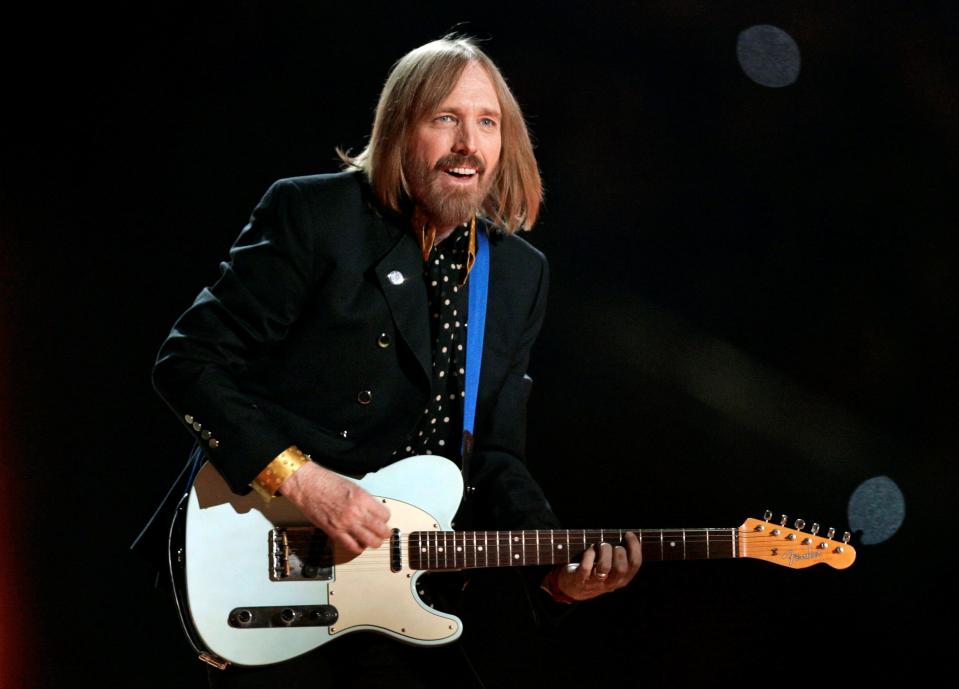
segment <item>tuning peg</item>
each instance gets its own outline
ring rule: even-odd
[[[851,539],[851,533],[847,531],[843,533],[842,541],[844,544],[848,544],[850,539]]]
[[[827,539],[833,539],[833,538],[835,534],[835,529],[831,527],[827,530]]]
[[[795,520],[795,529],[800,531],[805,527],[805,523],[803,519],[800,518]]]
[[[788,519],[787,515],[783,514],[780,521],[780,526],[785,526],[786,523]]]
[[[771,518],[773,513],[769,510],[764,511],[764,521],[768,522]]]
[[[810,532],[813,536],[817,535],[820,528],[820,526],[818,523],[814,523],[811,527]]]

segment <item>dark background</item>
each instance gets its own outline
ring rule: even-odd
[[[186,456],[191,441],[149,386],[153,356],[176,317],[218,273],[217,265],[271,180],[337,169],[333,146],[363,147],[386,70],[405,52],[454,28],[481,37],[518,95],[534,134],[548,195],[541,222],[527,238],[550,256],[553,282],[549,315],[534,356],[529,463],[569,526],[731,527],[768,509],[845,530],[849,497],[864,480],[887,475],[904,494],[905,519],[895,536],[869,546],[856,535],[857,563],[843,572],[820,566],[798,572],[757,562],[648,563],[630,589],[579,608],[568,619],[569,646],[556,655],[574,680],[602,684],[624,669],[648,687],[733,677],[753,683],[914,678],[944,665],[948,637],[932,633],[933,622],[953,620],[951,525],[955,480],[956,221],[953,206],[959,127],[956,45],[959,11],[951,2],[708,2],[662,1],[573,8],[349,3],[177,2],[10,13],[3,29],[4,113],[0,242],[0,448],[3,454],[0,684],[5,687],[68,686],[88,677],[119,686],[200,686],[204,672],[181,638],[170,605],[149,590],[149,570],[126,549]],[[750,81],[737,62],[736,36],[756,24],[773,24],[793,36],[803,56],[799,79],[782,89]],[[879,501],[861,525],[896,523],[901,504]]]

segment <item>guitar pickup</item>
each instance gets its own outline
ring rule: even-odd
[[[313,627],[330,626],[338,620],[338,610],[332,605],[317,605],[315,606],[290,606],[242,607],[233,609],[228,616],[229,627],[249,629],[260,628]]]
[[[334,573],[333,553],[330,542],[325,533],[315,527],[303,526],[294,527],[276,527],[269,531],[269,572],[271,581],[332,581]]]

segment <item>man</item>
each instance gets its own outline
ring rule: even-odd
[[[529,354],[544,317],[548,270],[543,256],[512,233],[535,224],[542,194],[538,170],[520,109],[495,65],[471,40],[447,37],[411,51],[395,65],[381,94],[368,147],[354,158],[342,153],[348,172],[284,180],[272,185],[238,238],[216,284],[204,290],[177,323],[159,353],[153,382],[236,494],[255,490],[268,500],[281,494],[344,550],[357,554],[380,545],[390,534],[389,511],[365,491],[337,474],[361,475],[413,454],[440,454],[460,462],[472,491],[460,528],[555,528],[559,524],[523,461]],[[581,601],[624,586],[637,572],[642,558],[637,538],[629,533],[626,547],[600,543],[583,553],[579,566],[557,567],[543,579],[543,589],[558,602]],[[474,425],[464,418],[467,327],[476,320],[469,310],[468,286],[480,231],[489,238],[488,302]],[[213,682],[274,681],[269,669],[213,675]],[[421,661],[406,653],[395,662],[408,664],[410,684]],[[318,663],[352,656],[323,648]],[[362,662],[344,661],[361,673],[372,657],[364,650]],[[461,458],[464,420],[474,431]],[[371,676],[358,684],[368,686],[378,681]],[[386,673],[392,683],[405,676]]]

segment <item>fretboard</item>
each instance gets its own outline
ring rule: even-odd
[[[410,533],[408,543],[408,560],[410,568],[420,570],[466,569],[492,567],[566,564],[575,561],[588,548],[598,543],[622,544],[626,532],[631,531],[640,539],[644,561],[736,558],[737,554],[738,532],[737,528],[701,528],[697,529],[616,529],[490,531],[422,531]]]

